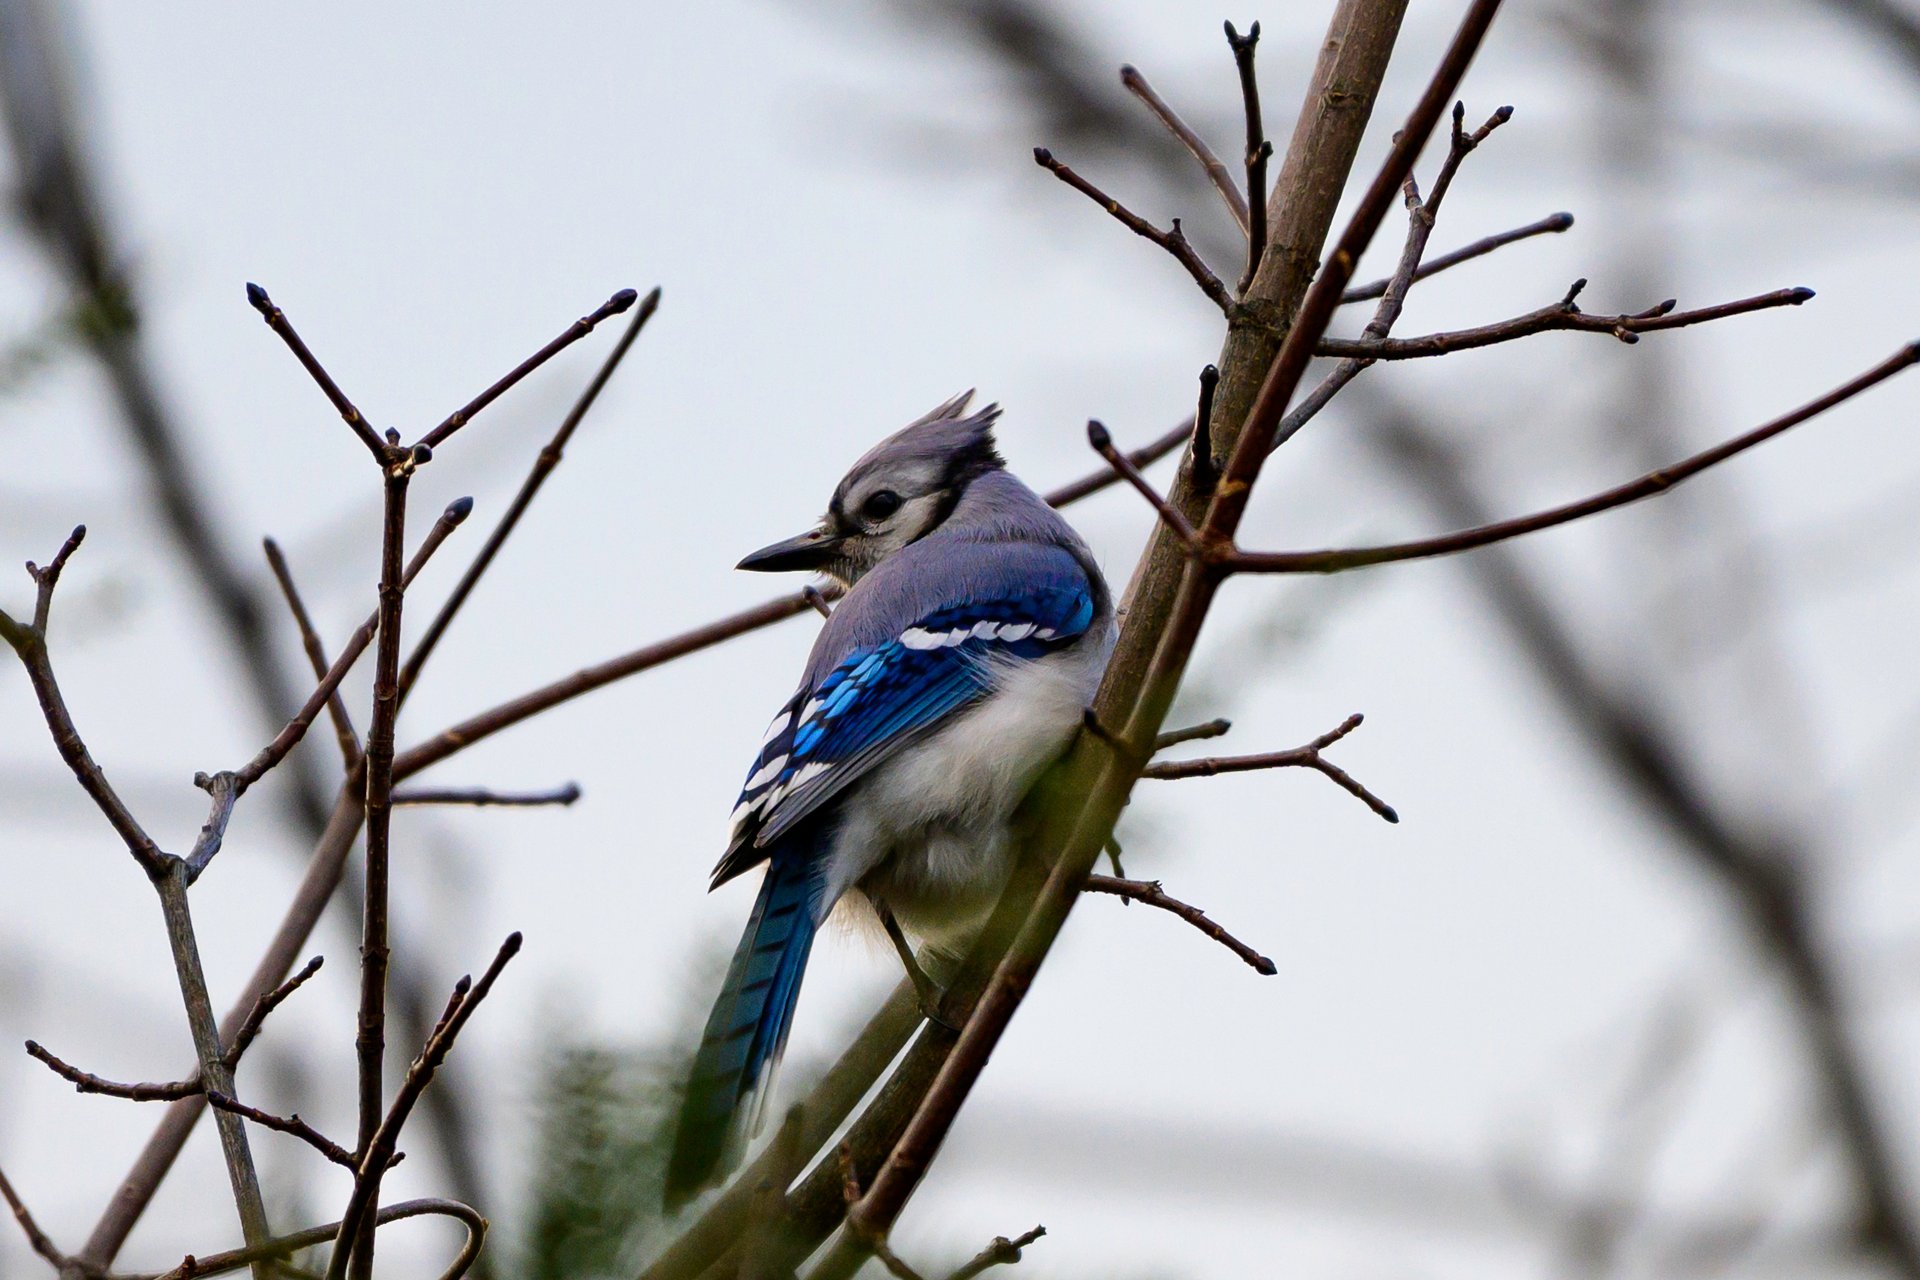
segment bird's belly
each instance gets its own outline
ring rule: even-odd
[[[866,897],[889,908],[911,934],[936,942],[956,940],[977,924],[993,906],[1012,863],[1009,819],[1040,773],[1064,750],[1081,720],[1096,669],[1073,651],[1008,670],[992,695],[874,771],[846,800],[840,832],[828,870],[829,901],[856,885]]]

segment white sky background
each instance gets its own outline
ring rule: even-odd
[[[916,38],[864,7],[823,18],[795,6],[165,7],[90,3],[76,13],[115,224],[134,252],[150,349],[238,545],[278,536],[334,645],[372,604],[380,491],[363,451],[241,295],[262,282],[374,423],[414,436],[619,286],[665,287],[657,316],[409,703],[402,743],[551,678],[791,586],[731,571],[741,553],[807,525],[847,463],[878,437],[966,385],[1007,406],[1001,442],[1015,470],[1042,488],[1088,470],[1087,416],[1135,443],[1179,420],[1221,326],[1175,265],[1037,169],[1016,91],[952,37]],[[1730,917],[1548,706],[1456,567],[1421,563],[1336,583],[1237,582],[1211,625],[1192,717],[1232,715],[1231,751],[1290,747],[1363,710],[1369,721],[1335,757],[1401,809],[1396,829],[1306,772],[1143,788],[1129,817],[1129,873],[1156,876],[1276,959],[1264,980],[1168,916],[1085,902],[899,1232],[902,1251],[935,1259],[1044,1221],[1051,1235],[1022,1265],[1078,1275],[1529,1276],[1553,1266],[1550,1224],[1499,1195],[1503,1170],[1572,1192],[1610,1191],[1592,1156],[1656,1001],[1680,996],[1714,1009],[1652,1168],[1652,1200],[1677,1216],[1766,1210],[1809,1222],[1836,1196],[1829,1158],[1802,1150],[1807,1096],[1780,1013]],[[1820,291],[1808,306],[1621,344],[1577,334],[1366,375],[1501,434],[1463,434],[1517,513],[1639,472],[1630,362],[1663,358],[1690,445],[1732,434],[1828,389],[1920,332],[1911,185],[1808,188],[1700,138],[1727,122],[1827,126],[1872,157],[1912,166],[1916,87],[1854,31],[1797,5],[1688,14],[1673,59],[1678,136],[1664,189],[1640,202],[1599,173],[1609,98],[1538,5],[1516,1],[1464,87],[1472,118],[1511,101],[1517,119],[1465,165],[1433,241],[1436,252],[1564,207],[1579,225],[1419,286],[1399,333],[1468,326],[1544,305],[1585,274],[1591,311],[1710,303],[1795,283]],[[1831,944],[1867,977],[1878,1087],[1915,1185],[1918,1025],[1880,958],[1912,936],[1916,847],[1895,740],[1914,723],[1920,382],[1909,376],[1665,499],[1540,539],[1529,551],[1589,622],[1588,640],[1626,670],[1665,670],[1728,788],[1778,810],[1873,781],[1874,821],[1827,834]],[[398,918],[448,983],[520,928],[528,946],[460,1043],[458,1065],[486,1101],[497,1196],[514,1196],[539,1038],[656,1040],[709,998],[707,961],[734,941],[753,888],[703,892],[743,767],[803,660],[812,625],[801,619],[643,676],[515,729],[434,770],[434,783],[536,787],[578,779],[586,798],[569,811],[403,813],[396,826]],[[165,542],[96,374],[76,356],[0,402],[0,562],[48,557],[75,521],[91,530],[63,585],[55,659],[88,743],[164,842],[185,845],[205,814],[189,777],[257,750],[255,716]],[[152,893],[59,766],[15,664],[0,664],[0,1047],[29,1036],[107,1076],[166,1079],[191,1057]],[[0,1161],[56,1239],[76,1247],[155,1115],[71,1092],[21,1053],[0,1052]],[[472,492],[478,510],[417,589],[424,608],[449,584],[613,335],[585,341],[454,439],[414,485],[417,531],[449,499]],[[1247,532],[1251,545],[1317,545],[1426,529],[1327,416],[1276,459]],[[1727,511],[1757,529],[1776,635],[1808,722],[1764,715],[1721,631],[1677,642],[1637,627],[1722,563],[1710,520]],[[300,863],[267,796],[247,801],[195,904],[217,1005],[224,1007],[278,919]],[[1174,5],[1090,6],[1114,63],[1131,59],[1233,155],[1238,101],[1216,14]],[[331,918],[314,939],[330,964],[262,1042],[313,1091],[302,1113],[339,1135],[351,1132],[352,934]],[[217,1149],[205,1125],[124,1260],[157,1266],[231,1243]],[[819,1061],[895,975],[890,957],[832,941],[815,952],[789,1065]],[[1268,121],[1284,139],[1327,5],[1261,11]],[[1415,3],[1363,170],[1422,84],[1459,6]],[[1071,512],[1121,581],[1150,522],[1138,500],[1114,491]],[[18,236],[0,240],[0,316],[20,332],[60,295]],[[1343,1193],[1345,1163],[1373,1152],[1457,1189],[1457,1213],[1432,1191]],[[1667,251],[1643,297],[1619,246],[1650,225]],[[287,1138],[254,1136],[275,1186],[318,1161]],[[419,1231],[382,1250],[410,1275],[438,1260]],[[431,1160],[389,1178],[391,1198],[439,1189]],[[0,1232],[0,1275],[37,1273],[17,1234]],[[1678,556],[1650,533],[1665,519],[1702,534]],[[1215,218],[1197,173],[1185,206],[1141,213]],[[1305,634],[1247,639],[1280,605]],[[1109,160],[1082,170],[1125,199],[1130,176]],[[345,1179],[320,1172],[318,1205],[344,1201]],[[9,608],[31,598],[16,570],[0,579]]]

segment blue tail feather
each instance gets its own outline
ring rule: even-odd
[[[717,1180],[742,1131],[755,1130],[787,1039],[805,967],[817,926],[814,916],[817,881],[810,840],[786,840],[773,853],[754,908],[708,1020],[695,1060],[666,1177],[667,1206],[675,1207]]]

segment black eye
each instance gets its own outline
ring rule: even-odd
[[[864,501],[861,510],[862,515],[866,520],[875,521],[883,520],[894,514],[902,504],[902,500],[898,494],[890,490],[883,489],[875,492]]]

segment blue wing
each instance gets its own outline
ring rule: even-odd
[[[715,886],[757,864],[766,856],[766,846],[881,761],[990,691],[994,659],[1032,660],[1073,643],[1091,627],[1097,607],[1091,586],[1077,570],[1019,589],[984,592],[928,613],[887,640],[853,649],[810,689],[802,689],[776,716],[735,808],[729,849],[714,872]]]

